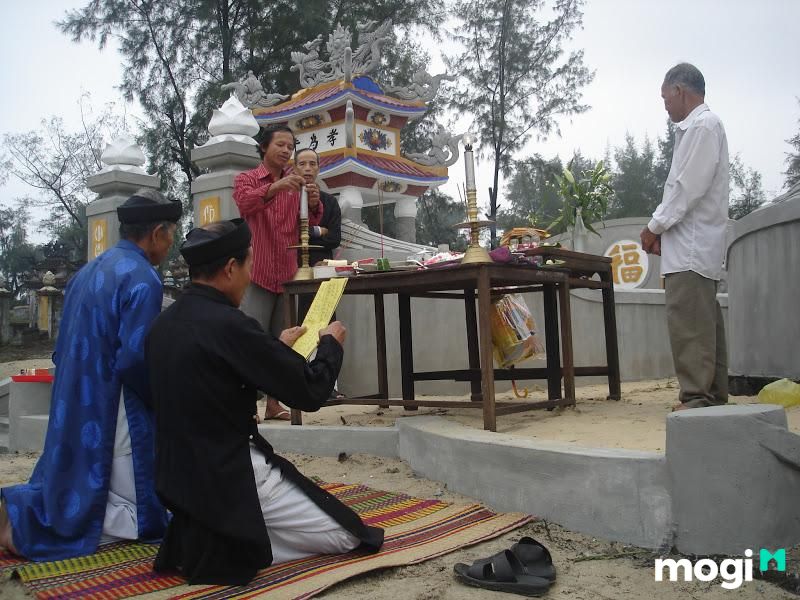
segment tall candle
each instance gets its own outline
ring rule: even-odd
[[[299,215],[301,219],[308,219],[308,198],[306,188],[307,187],[303,186],[301,191],[300,206],[300,213]]]
[[[464,157],[466,186],[466,190],[476,190],[475,174],[474,169],[474,160],[473,147],[477,142],[477,137],[471,133],[467,133],[462,137],[465,147]]]
[[[474,162],[473,153],[471,149],[464,151],[466,189],[471,190],[475,190],[476,186],[474,168]]]

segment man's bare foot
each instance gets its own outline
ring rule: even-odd
[[[276,420],[289,421],[291,418],[288,410],[279,404],[277,400],[268,397],[265,412],[264,420]]]
[[[680,403],[672,407],[672,412],[682,411],[683,410],[687,410],[693,408],[692,406],[688,406],[684,403]]]
[[[1,502],[0,505],[0,547],[2,547],[14,554],[18,554],[18,553],[13,543],[12,528],[6,507],[5,502]]]

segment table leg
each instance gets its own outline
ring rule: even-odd
[[[295,325],[297,318],[295,296],[285,291],[282,295],[284,306],[284,310],[285,328],[287,329]],[[302,412],[299,410],[291,408],[290,411],[292,425],[302,425]]]
[[[493,351],[491,332],[491,312],[490,281],[488,269],[482,266],[478,274],[478,311],[480,315],[479,329],[480,351],[481,389],[483,402],[484,430],[496,431],[496,424]]]
[[[548,400],[561,400],[561,369],[556,290],[554,284],[544,284],[543,289],[543,304],[545,332],[545,337],[548,389]]]
[[[609,399],[621,400],[621,381],[618,348],[618,343],[615,310],[615,304],[613,282],[610,272],[601,273],[601,280],[609,285],[602,290],[606,351],[606,358],[608,369]]]
[[[377,292],[374,296],[376,333],[377,367],[378,383],[378,387],[380,398],[384,399],[388,399],[388,375],[386,345],[386,332],[384,302],[384,295]],[[382,408],[388,408],[388,405],[381,405]]]
[[[477,320],[474,290],[470,289],[464,290],[465,302],[466,332],[467,336],[468,362],[470,370],[475,370],[480,368],[480,357],[478,337]],[[477,402],[482,401],[481,382],[476,379],[471,379],[470,384],[471,393],[470,400]]]
[[[568,279],[559,286],[559,301],[563,365],[564,397],[570,404],[575,404],[575,389],[574,360],[572,338],[570,285]]]
[[[413,372],[414,374],[413,360],[412,329],[411,319],[410,296],[405,294],[398,294],[399,329],[401,368],[401,378],[402,394],[403,400],[415,400]],[[416,410],[416,407],[405,406],[405,410]]]

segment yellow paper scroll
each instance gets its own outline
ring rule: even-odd
[[[317,347],[319,339],[319,331],[327,327],[340,300],[347,282],[347,278],[333,278],[323,282],[315,296],[308,312],[302,324],[308,330],[293,344],[293,349],[307,359]]]

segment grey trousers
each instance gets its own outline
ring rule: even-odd
[[[704,277],[692,271],[686,271],[665,275],[665,298],[667,322],[675,369],[680,388],[679,400],[690,407],[701,407],[728,403],[728,364],[725,331],[721,308],[716,298],[718,282]]]
[[[279,337],[281,332],[286,328],[284,318],[283,294],[277,294],[269,291],[251,282],[246,291],[240,307],[243,312],[258,321],[264,330],[272,333],[275,337]]]

